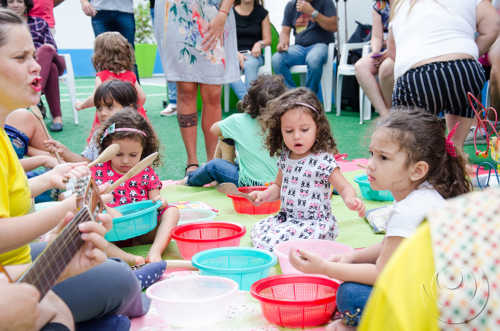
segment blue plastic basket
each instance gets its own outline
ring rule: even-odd
[[[162,202],[160,201],[154,202],[150,200],[146,200],[138,202],[132,203],[116,207],[115,209],[120,212],[123,216],[113,219],[113,227],[104,237],[109,241],[115,241],[124,240],[142,235],[149,232],[155,228],[157,224],[157,209],[161,206]]]
[[[370,186],[367,175],[361,175],[354,178],[354,180],[359,186],[361,193],[364,198],[368,200],[383,201],[392,201],[394,200],[393,196],[391,192],[386,190],[381,191],[373,190]]]
[[[217,248],[203,251],[196,254],[192,257],[192,265],[199,269],[201,275],[208,275],[226,277],[238,282],[240,290],[244,290],[248,291],[253,283],[269,275],[269,269],[277,263],[277,259],[275,255],[267,251],[253,248],[233,247]]]

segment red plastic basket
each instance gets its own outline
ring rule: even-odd
[[[172,238],[176,240],[177,245],[181,255],[184,259],[189,260],[198,252],[214,248],[234,246],[239,246],[240,240],[246,232],[246,227],[234,223],[224,222],[214,222],[212,221],[208,223],[192,223],[176,226],[172,232]]]
[[[258,215],[263,214],[272,214],[278,212],[280,208],[280,200],[269,202],[264,203],[258,206],[253,205],[249,200],[242,197],[228,194],[230,195],[226,195],[231,198],[233,203],[234,208],[237,213],[244,214]],[[262,191],[266,189],[266,186],[251,186],[249,187],[239,187],[238,190],[244,193],[249,193],[253,191]]]
[[[300,328],[316,326],[327,323],[330,319],[336,307],[336,295],[339,283],[326,277],[311,275],[277,275],[261,279],[252,285],[250,291],[251,295],[260,301],[263,314],[269,322],[283,327]]]

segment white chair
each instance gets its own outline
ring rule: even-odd
[[[368,42],[363,42],[361,43],[344,43],[342,46],[340,56],[340,60],[339,64],[337,68],[337,83],[335,101],[336,99],[336,115],[340,117],[341,111],[342,85],[343,80],[343,76],[355,76],[355,71],[354,64],[348,64],[347,62],[348,56],[350,51],[356,49],[362,49]],[[364,110],[365,106],[363,101],[363,107],[360,107],[360,124],[362,124],[364,119]],[[360,106],[361,104],[362,97],[360,91]],[[370,115],[371,117],[371,110]]]
[[[327,60],[323,67],[323,70],[321,78],[321,88],[323,99],[323,105],[326,112],[331,112],[332,102],[332,91],[335,87],[333,83],[334,74],[333,73],[333,67],[335,60],[335,43],[330,43],[328,46],[328,55]],[[295,65],[290,68],[290,73],[297,73],[301,74],[301,85],[304,85],[304,77],[307,72],[307,65]]]
[[[63,57],[65,61],[66,69],[65,73],[58,78],[62,81],[65,82],[68,88],[71,101],[72,109],[73,111],[74,123],[78,125],[79,123],[78,117],[78,113],[75,106],[77,101],[76,94],[76,88],[74,72],[72,64],[71,55],[67,53],[63,53],[65,54],[58,54]]]
[[[264,49],[264,64],[259,68],[258,75],[267,74],[271,75],[272,73],[271,56],[271,47],[267,45]],[[224,84],[224,111],[227,112],[229,111],[229,106],[230,88],[230,84]],[[241,78],[244,82],[245,78],[245,75],[241,75]]]
[[[364,92],[364,91],[360,85],[359,90],[359,100],[360,106],[359,104],[360,116],[360,124],[363,124],[363,120],[371,120],[371,102],[367,95]],[[363,57],[369,54],[370,50],[370,46],[371,45],[367,44],[363,47],[362,56]]]

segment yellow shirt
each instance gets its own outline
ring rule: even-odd
[[[2,128],[0,134],[0,218],[6,218],[26,215],[30,211],[31,205],[31,195],[26,175],[12,146],[10,140]],[[25,264],[31,262],[30,251],[29,244],[2,254],[0,254],[0,263],[3,265],[16,264]]]
[[[413,236],[405,240],[393,255],[376,282],[368,302],[363,312],[361,323],[358,330],[403,330],[407,331],[438,330],[439,311],[436,304],[437,293],[435,279],[435,270],[430,229],[428,223],[424,223]]]

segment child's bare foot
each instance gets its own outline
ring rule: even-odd
[[[213,181],[207,184],[203,185],[203,187],[213,187],[218,185],[218,182],[217,181]]]
[[[125,257],[124,255],[124,261],[130,265],[130,266],[134,266],[141,265],[146,263],[146,261],[144,257],[127,253]]]
[[[336,320],[326,326],[325,330],[328,331],[347,331],[356,330],[356,328],[351,326],[347,326],[340,320]]]

